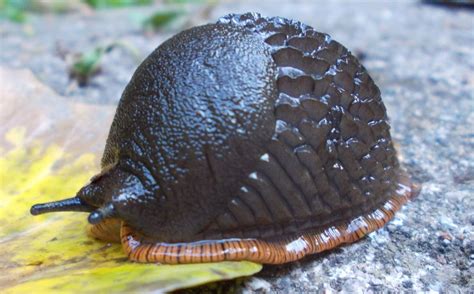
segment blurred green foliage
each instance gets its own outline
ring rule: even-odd
[[[83,1],[95,8],[107,8],[120,7],[136,5],[146,5],[150,4],[154,1],[152,0],[85,0]]]
[[[5,18],[15,22],[26,22],[29,12],[40,13],[50,12],[55,13],[61,13],[73,10],[78,7],[78,5],[84,0],[0,0],[0,18]]]
[[[21,23],[27,20],[29,12],[46,12],[61,13],[68,10],[77,3],[84,3],[95,9],[113,8],[138,5],[147,5],[152,4],[154,0],[0,0],[0,19],[7,19],[11,21]],[[190,0],[169,0],[170,3],[183,3]]]
[[[101,60],[105,52],[110,51],[112,47],[98,47],[92,50],[87,51],[78,55],[73,62],[70,69],[72,77],[76,78],[80,85],[86,85],[90,77],[99,71],[100,67]]]
[[[142,5],[149,5],[153,4],[154,0],[0,0],[0,19],[7,19],[11,21],[21,23],[27,20],[29,12],[45,12],[60,13],[72,10],[80,5],[87,5],[95,9],[100,9]],[[146,19],[143,23],[143,27],[148,30],[156,30],[169,24],[184,13],[180,11],[159,11]],[[163,0],[166,5],[200,4],[211,3],[216,1],[210,0]]]
[[[165,3],[170,4],[178,4],[195,3],[201,3],[212,2],[212,0],[164,0]]]
[[[167,26],[170,24],[180,16],[184,14],[184,12],[180,11],[176,11],[170,10],[172,11],[159,11],[154,13],[143,21],[143,28],[146,30],[151,31],[155,31],[159,29]]]
[[[28,7],[29,1],[30,0],[0,0],[0,18],[5,18],[15,22],[19,22],[20,23],[26,21],[26,14],[25,12]]]
[[[80,53],[71,54],[72,56],[69,62],[69,68],[70,76],[78,81],[78,83],[81,87],[87,85],[91,77],[98,73],[101,69],[101,65],[103,57],[108,53],[114,49],[118,47],[125,51],[129,54],[138,62],[142,59],[137,49],[131,45],[125,42],[115,41],[107,45],[102,46],[98,46],[90,50],[85,51]]]

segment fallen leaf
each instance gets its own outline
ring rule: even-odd
[[[41,83],[28,71],[0,69],[0,160],[0,247],[0,293],[75,292],[160,292],[195,286],[205,283],[249,275],[261,271],[261,265],[249,262],[229,262],[183,265],[138,264],[128,261],[119,244],[104,243],[88,237],[85,232],[87,223],[85,214],[71,212],[48,214],[34,217],[29,214],[29,207],[35,203],[60,199],[72,195],[93,175],[99,170],[98,164],[113,113],[113,107],[83,104],[60,97]]]

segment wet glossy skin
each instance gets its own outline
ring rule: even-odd
[[[98,223],[105,217],[123,221],[122,242],[131,259],[142,261],[183,262],[161,249],[167,246],[177,251],[189,245],[158,244],[212,240],[230,246],[238,246],[243,255],[193,245],[201,254],[183,256],[185,262],[206,262],[219,255],[219,260],[235,260],[248,259],[266,263],[286,262],[348,242],[353,242],[365,234],[382,226],[416,191],[400,168],[390,135],[387,115],[378,88],[358,60],[341,44],[301,23],[281,18],[263,18],[256,14],[228,15],[217,23],[193,28],[175,36],[158,47],[138,68],[124,92],[111,127],[102,162],[103,171],[77,194],[82,206],[76,209],[89,211],[101,207],[88,218],[93,223]],[[286,253],[286,243],[301,238],[312,244],[303,251]],[[333,228],[339,230],[340,236],[330,236],[327,243],[319,240]],[[262,255],[251,248],[256,244],[266,253]],[[227,239],[242,238],[234,244]],[[144,246],[133,247],[144,240]]]
[[[183,32],[163,44],[147,58],[137,70],[123,94],[111,129],[103,159],[103,166],[117,165],[112,172],[118,169],[127,173],[113,176],[115,183],[96,182],[108,192],[97,194],[104,195],[114,203],[119,217],[135,228],[147,235],[169,241],[187,241],[199,232],[223,210],[236,190],[242,177],[250,172],[267,142],[271,139],[275,124],[273,109],[276,92],[274,77],[275,69],[269,50],[258,36],[227,25],[208,25]]]

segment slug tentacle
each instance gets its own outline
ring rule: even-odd
[[[109,203],[92,212],[89,214],[88,219],[89,223],[94,225],[99,223],[105,219],[108,218],[113,217],[117,214],[116,213],[113,203]]]
[[[78,197],[69,198],[62,200],[46,203],[33,205],[30,210],[31,215],[37,215],[45,213],[53,212],[68,211],[85,212],[89,212],[93,211],[94,207],[86,203]]]

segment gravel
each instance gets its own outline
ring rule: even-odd
[[[217,4],[207,16],[202,8],[191,8],[192,19],[187,25],[215,21],[218,17],[231,12],[257,11],[269,16],[278,15],[300,20],[331,36],[362,58],[365,65],[380,88],[392,122],[392,135],[401,154],[401,161],[416,181],[422,183],[423,189],[418,198],[407,206],[384,228],[371,234],[360,242],[282,266],[268,266],[253,278],[203,287],[197,290],[230,289],[229,284],[236,283],[237,292],[275,292],[284,293],[330,291],[355,292],[404,291],[474,292],[474,199],[473,195],[474,185],[474,10],[424,4],[412,1],[385,2],[381,1],[345,1],[321,2],[312,0],[278,1],[261,0],[244,2],[225,2]],[[166,30],[156,34],[144,34],[132,16],[150,14],[151,8],[134,8],[94,12],[82,11],[66,15],[51,15],[33,16],[27,24],[0,23],[0,66],[31,69],[44,83],[68,98],[93,103],[116,104],[123,89],[140,60],[175,32]],[[117,41],[135,48],[136,56],[122,47],[115,49],[104,57],[101,72],[84,88],[69,78],[67,56]]]

